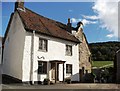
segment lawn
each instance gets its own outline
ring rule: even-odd
[[[108,67],[113,67],[113,61],[92,61],[92,67],[105,67],[103,66]]]

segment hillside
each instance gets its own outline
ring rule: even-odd
[[[119,49],[120,49],[120,42],[101,42],[99,43],[90,43],[89,46],[90,50],[92,54],[92,60],[97,61],[113,61],[115,56],[116,51]]]

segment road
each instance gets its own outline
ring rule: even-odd
[[[82,83],[78,84],[61,84],[47,85],[34,85],[20,84],[15,84],[7,85],[3,84],[2,87],[2,89],[116,89],[118,91],[119,90],[120,91],[120,84],[85,84]]]

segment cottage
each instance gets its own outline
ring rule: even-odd
[[[33,84],[37,82],[42,82],[44,79],[49,78],[51,82],[55,83],[61,81],[61,82],[65,81],[65,78],[70,77],[71,81],[75,81],[79,82],[81,78],[80,79],[79,70],[81,65],[79,65],[81,59],[79,54],[81,50],[80,46],[81,40],[76,37],[80,34],[77,34],[79,29],[80,32],[82,28],[74,28],[71,25],[70,19],[68,19],[68,24],[66,25],[40,15],[24,7],[24,2],[20,2],[20,0],[17,0],[19,1],[15,3],[15,9],[13,13],[11,15],[10,19],[5,35],[3,43],[4,43],[3,64],[3,74],[5,74],[18,79],[22,82],[32,82]],[[83,40],[86,44],[86,40],[84,35],[83,34]],[[87,56],[89,59],[88,55],[91,55],[88,52]],[[88,46],[85,46],[87,49],[88,51]],[[84,65],[83,65],[83,67],[88,67]],[[73,32],[74,30],[74,34],[72,34]],[[87,60],[89,63],[91,62]],[[86,61],[82,61],[82,63],[84,62]],[[89,71],[90,73],[90,69],[88,69]]]

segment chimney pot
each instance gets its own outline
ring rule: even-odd
[[[68,18],[68,23],[70,23],[70,18]]]
[[[15,10],[16,12],[17,8],[19,8],[23,10],[24,10],[24,0],[17,0],[15,3]]]
[[[72,29],[72,24],[70,22],[70,18],[68,18],[67,29],[67,31],[71,33]]]

